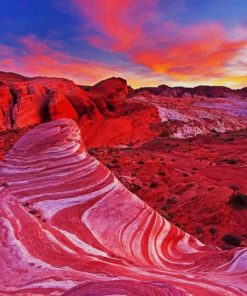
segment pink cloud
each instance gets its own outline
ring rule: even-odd
[[[190,80],[217,77],[224,77],[227,65],[232,61],[247,44],[246,40],[242,38],[231,38],[230,35],[220,23],[211,22],[194,25],[181,25],[173,21],[162,20],[158,10],[157,1],[145,0],[128,0],[124,1],[106,0],[102,1],[98,0],[71,0],[78,10],[88,21],[89,25],[97,31],[97,34],[92,34],[87,38],[93,45],[105,50],[115,52],[121,52],[131,61],[136,64],[143,65],[149,69],[157,73],[163,73],[177,80]],[[174,14],[184,8],[184,1],[179,1],[173,6]]]
[[[89,37],[89,39],[93,45],[102,46],[106,49],[108,48],[115,51],[124,51],[132,48],[134,43],[141,41],[143,30],[143,25],[146,19],[151,17],[155,12],[155,6],[156,0],[133,0],[117,1],[113,0],[99,1],[94,0],[90,1],[84,0],[71,0],[81,11],[87,19],[90,26],[103,34],[103,36],[95,35]],[[146,14],[140,13],[140,6],[145,13]]]
[[[121,70],[116,67],[114,68],[110,65],[103,63],[94,62],[83,59],[76,58],[61,50],[53,49],[46,43],[38,39],[32,35],[19,38],[19,44],[20,46],[18,50],[0,43],[0,62],[3,70],[17,72],[29,76],[47,76],[66,77],[77,82],[92,83],[100,79],[115,75]]]

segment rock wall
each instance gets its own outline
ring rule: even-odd
[[[85,115],[89,118],[97,118],[107,111],[114,111],[122,102],[127,95],[127,82],[119,78],[112,78],[105,81],[94,86],[89,93],[85,91],[80,87],[69,80],[57,78],[40,78],[28,79],[21,81],[11,81],[0,84],[0,103],[1,107],[0,114],[0,130],[20,128],[36,125],[51,120],[64,117],[66,118],[77,119]]]

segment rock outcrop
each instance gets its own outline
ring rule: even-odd
[[[60,119],[39,126],[30,131],[17,142],[3,160],[0,171],[1,188],[0,193],[0,255],[1,268],[0,273],[0,295],[14,294],[19,296],[30,295],[74,295],[155,295],[205,295],[220,296],[246,295],[247,265],[247,249],[239,248],[229,251],[223,251],[211,246],[206,246],[165,219],[123,186],[106,167],[87,153],[81,139],[78,127],[71,119]]]
[[[156,88],[143,88],[135,91],[130,88],[125,80],[121,78],[110,78],[91,86],[79,86],[66,79],[38,77],[34,78],[28,78],[12,73],[0,73],[5,78],[5,82],[0,83],[0,131],[12,129],[24,128],[59,118],[70,118],[78,121],[81,129],[85,134],[86,144],[97,146],[140,144],[144,141],[149,140],[160,135],[161,137],[188,138],[206,134],[244,129],[247,125],[246,89],[234,90],[224,87],[201,86],[193,88],[176,87],[172,88],[162,85]],[[104,135],[105,128],[107,132],[107,139]]]
[[[8,86],[6,85],[0,85],[0,126],[0,130],[10,129],[12,125],[12,115],[13,99],[12,95]]]
[[[85,114],[89,116],[98,113],[97,107],[89,98],[86,92],[69,80],[56,78],[35,78],[16,82],[10,82],[1,86],[0,87],[1,113],[0,111],[0,124],[1,130],[13,129],[18,128],[22,128],[35,125],[51,120],[65,117],[75,119]]]
[[[94,101],[98,108],[100,112],[105,113],[106,113],[117,110],[115,109],[120,106],[126,98],[128,94],[129,90],[129,88],[127,84],[127,81],[121,78],[117,78],[113,77],[102,81],[89,88],[89,93],[93,101]]]
[[[104,114],[109,111],[113,111],[120,105],[127,96],[128,90],[126,81],[120,78],[114,78],[108,79],[99,83],[94,86],[87,92],[67,79],[55,78],[47,78],[39,77],[31,79],[20,78],[19,79],[12,76],[4,81],[0,86],[0,102],[1,106],[0,115],[0,129],[3,130],[19,128],[36,125],[45,122],[62,117],[76,119],[80,117],[85,116],[90,119],[100,117],[102,112]]]
[[[29,79],[29,78],[19,74],[11,72],[8,72],[0,71],[0,86],[2,82],[3,83],[7,83],[5,84],[16,82],[24,81]]]

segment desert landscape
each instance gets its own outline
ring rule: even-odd
[[[235,91],[228,88],[212,87],[184,89],[165,87],[132,89],[123,78],[109,78],[91,87],[78,85],[66,79],[37,77],[29,78],[4,71],[1,75],[1,99],[4,104],[1,113],[1,179],[2,185],[1,198],[2,284],[1,293],[20,295],[60,295],[63,290],[72,287],[63,295],[110,295],[123,291],[129,295],[188,295],[245,295],[247,238],[246,151],[247,142],[246,133],[246,104],[247,94],[245,89]],[[16,286],[16,274],[20,278]]]
[[[0,0],[0,218],[0,296],[247,296],[247,43],[246,0],[213,1],[193,0],[47,0]]]

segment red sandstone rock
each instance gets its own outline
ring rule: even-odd
[[[91,148],[90,152],[103,163],[108,166],[127,188],[137,195],[162,215],[183,229],[197,237],[204,243],[217,246],[221,248],[235,248],[233,244],[228,244],[222,239],[227,233],[239,238],[241,246],[247,246],[247,207],[234,208],[229,202],[231,198],[239,192],[246,195],[247,189],[246,177],[247,173],[247,155],[246,151],[247,144],[246,131],[243,131],[201,136],[193,139],[180,139],[156,138],[147,142],[140,147],[109,147]]]
[[[48,107],[49,101],[49,93],[47,90],[47,88],[42,85],[28,81],[21,82],[15,83],[10,87],[14,102],[11,110],[12,114],[13,126],[15,128],[22,128],[28,126],[36,125],[46,121],[49,119]]]
[[[85,114],[90,116],[99,114],[98,113],[97,107],[91,100],[86,92],[78,86],[73,83],[73,82],[66,79],[56,78],[47,78],[43,77],[45,78],[40,78],[34,79],[33,83],[37,83],[42,85],[49,89],[49,90],[62,92],[64,95],[70,102],[79,115],[80,116],[85,115]]]
[[[6,72],[0,71],[0,82],[7,83],[5,84],[16,82],[25,81],[23,80],[28,80],[29,78],[16,73],[8,72]]]
[[[144,283],[136,281],[125,280],[119,281],[121,280],[115,280],[111,281],[105,281],[96,283],[92,283],[81,285],[70,290],[64,293],[63,296],[73,296],[92,295],[96,296],[111,295],[126,295],[135,296],[139,295],[152,296],[187,296],[186,292],[180,289],[178,289],[174,286],[159,282],[153,283]]]
[[[116,128],[115,139],[112,127],[100,120],[101,124],[95,126],[95,130],[91,127],[90,135],[87,139],[87,143],[99,148],[91,148],[90,152],[102,162],[108,166],[127,188],[137,195],[165,217],[205,243],[222,248],[232,248],[236,246],[223,242],[224,235],[231,234],[240,239],[241,246],[247,246],[247,235],[246,230],[247,220],[246,209],[236,209],[229,204],[230,197],[239,192],[245,194],[247,193],[246,173],[247,175],[246,164],[247,157],[246,150],[247,140],[245,131],[233,132],[201,136],[194,139],[181,139],[155,138],[140,147],[134,147],[126,144],[130,143],[130,139],[125,136]],[[0,133],[0,159],[26,130],[13,130]],[[139,130],[139,136],[151,137],[143,125]],[[113,141],[120,143],[120,139],[124,145],[116,146]],[[100,143],[97,127],[101,134]],[[93,142],[94,136],[97,140]],[[101,148],[99,144],[106,147]]]
[[[38,124],[50,120],[50,118],[65,117],[76,119],[79,116],[85,115],[88,117],[97,117],[99,113],[96,106],[92,100],[90,100],[86,92],[69,80],[54,78],[37,78],[24,81],[15,82],[0,86],[2,106],[2,112],[0,118],[0,126],[3,131],[10,128],[21,128]],[[59,94],[60,98],[54,99],[53,95],[55,91]],[[67,106],[68,110],[62,106],[61,100],[63,100]],[[55,103],[59,103],[59,106],[54,106]],[[52,113],[53,114],[49,114],[49,108]]]
[[[49,101],[49,111],[50,119],[53,120],[61,118],[67,118],[74,119],[74,120],[78,119],[78,114],[73,107],[70,102],[64,95],[62,92],[54,92],[51,97]]]
[[[116,113],[116,116],[103,117],[103,118],[93,121],[90,126],[84,126],[83,121],[80,129],[82,129],[85,141],[87,147],[102,147],[111,146],[113,147],[121,145],[127,146],[128,145],[136,145],[144,142],[154,137],[159,135],[159,131],[152,128],[153,126],[158,125],[160,121],[157,109],[153,105],[145,106],[139,104],[129,104],[120,109],[120,113]]]
[[[97,106],[100,112],[105,113],[109,111],[115,111],[117,107],[121,105],[127,97],[129,88],[128,87],[126,80],[125,80],[121,78],[117,78],[113,77],[102,81],[96,84],[89,89],[89,93],[93,100]]]
[[[116,130],[107,132],[113,140],[114,144],[122,144],[123,140],[129,139],[132,143],[140,140],[141,127],[148,124],[143,121],[147,121],[153,132],[148,131],[150,139],[158,133],[172,137],[183,138],[214,132],[223,132],[227,130],[238,130],[246,127],[247,121],[245,94],[245,89],[234,91],[224,87],[212,87],[202,86],[194,88],[172,88],[162,85],[157,88],[146,88],[146,92],[136,91],[137,95],[133,94],[131,98],[126,98],[129,91],[126,81],[120,78],[110,78],[100,82],[91,87],[84,87],[85,90],[68,80],[59,78],[47,78],[41,77],[30,79],[10,73],[0,73],[3,77],[7,75],[5,81],[9,87],[9,92],[6,88],[6,84],[2,82],[2,113],[0,117],[0,129],[5,130],[11,128],[20,128],[39,124],[50,120],[49,107],[52,93],[59,92],[71,103],[82,123],[90,127],[91,122],[88,121],[102,118],[102,114],[107,116],[107,126],[114,126],[116,121],[120,135],[116,134]],[[131,109],[133,102],[147,107],[143,114],[143,118],[139,118],[136,111]],[[156,121],[156,114],[153,121],[149,117],[150,108],[156,108],[160,118],[160,125]],[[70,111],[58,116],[67,117],[77,118]],[[97,134],[102,137],[101,127],[97,120]],[[98,146],[103,144],[100,138]],[[166,96],[180,97],[175,99]],[[101,123],[103,128],[104,123],[104,117]],[[126,129],[123,127],[127,119]],[[126,107],[120,111],[122,105]],[[95,144],[98,137],[94,137]],[[111,144],[107,139],[107,145]],[[145,135],[142,139],[147,140]],[[10,92],[12,98],[8,97]],[[146,126],[144,134],[146,134]]]
[[[0,267],[0,293],[20,295],[60,295],[66,291],[65,295],[123,295],[143,295],[147,290],[147,295],[180,295],[245,296],[247,291],[246,282],[247,271],[246,266],[247,248],[238,248],[227,252],[211,246],[206,246],[165,219],[122,185],[107,168],[87,153],[81,141],[79,129],[73,121],[66,119],[60,119],[39,126],[30,131],[17,142],[3,160],[0,170],[1,189],[0,194]]]
[[[55,91],[63,96],[64,101],[69,100],[65,105],[71,104],[68,111],[61,109],[61,104],[57,106],[59,117],[77,118],[77,115],[71,111],[72,106],[79,117],[86,117],[90,119],[95,118],[100,118],[100,112],[104,113],[108,111],[112,111],[122,104],[128,93],[128,87],[125,80],[118,78],[112,78],[101,82],[90,88],[89,92],[84,91],[83,89],[67,79],[38,77],[31,79],[27,79],[23,77],[15,76],[6,73],[1,77],[5,77],[4,82],[1,87],[3,107],[4,109],[0,118],[0,126],[2,130],[13,128],[20,128],[35,125],[58,117],[54,117],[55,103],[61,101],[61,98],[54,101],[52,95]],[[53,114],[48,114],[51,107]],[[12,98],[8,95],[11,91]],[[9,99],[12,103],[9,104]]]
[[[89,99],[88,94],[84,91],[78,86],[73,83],[73,82],[66,79],[58,78],[51,78],[39,77],[41,78],[36,78],[31,80],[34,86],[35,85],[40,85],[47,89],[47,93],[56,91],[64,94],[64,95],[70,102],[74,108],[80,116],[86,114],[88,115],[93,114],[97,114],[97,109],[94,103]]]
[[[12,115],[11,111],[13,103],[13,98],[10,92],[10,90],[8,86],[7,85],[4,85],[0,86],[0,107],[1,105],[0,113],[0,130],[10,129],[12,126]]]

